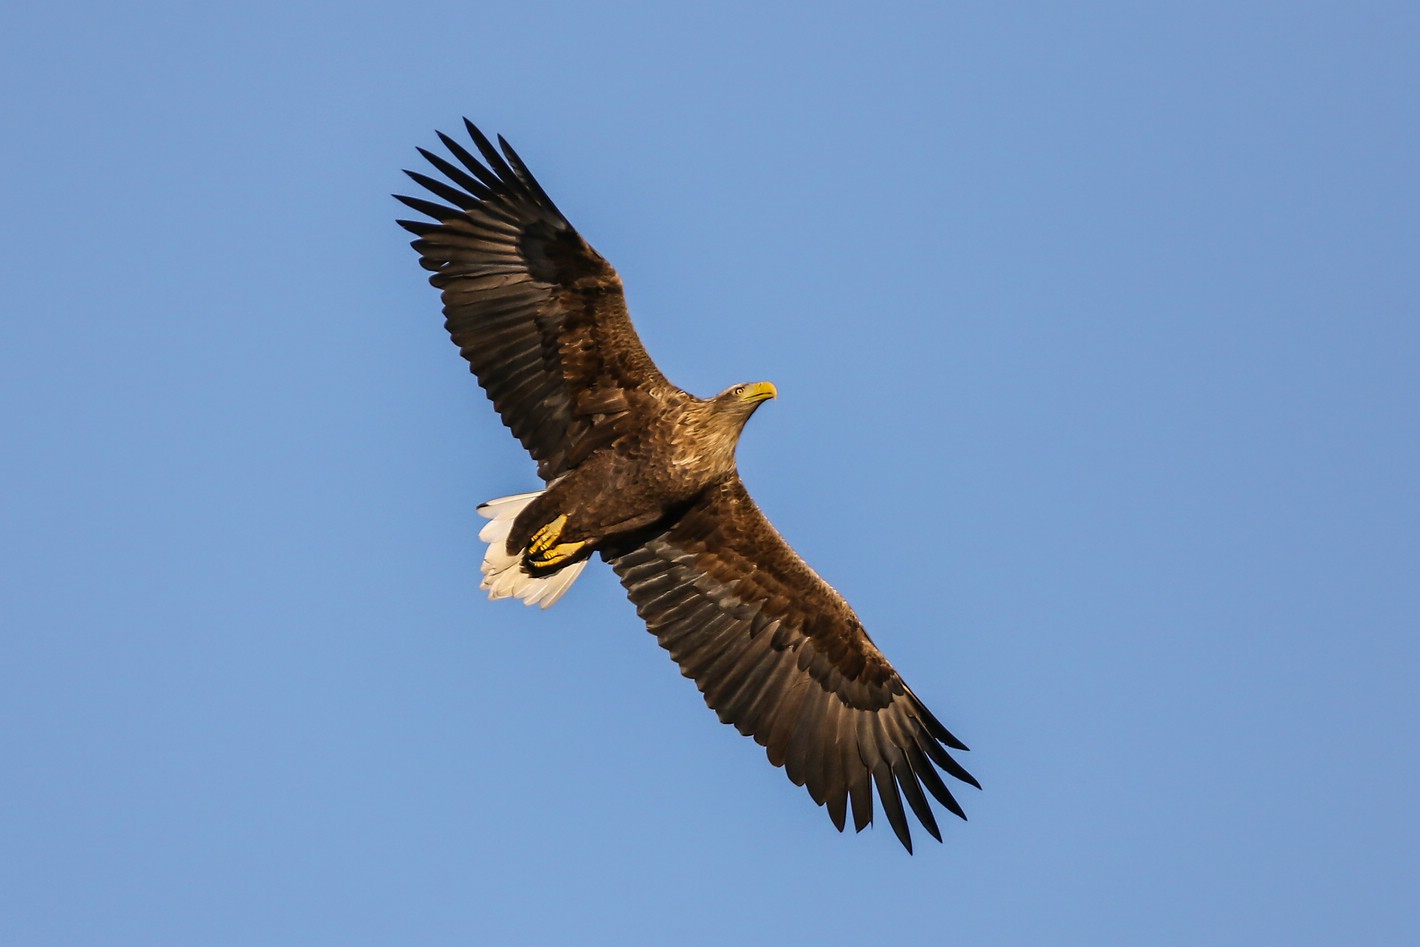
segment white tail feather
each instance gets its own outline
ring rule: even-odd
[[[479,514],[491,520],[480,530],[479,538],[489,544],[481,568],[483,576],[481,588],[488,591],[491,600],[516,596],[528,605],[538,604],[543,608],[549,607],[563,595],[584,568],[588,560],[583,559],[546,576],[531,576],[524,572],[521,566],[524,549],[511,554],[506,549],[506,541],[516,518],[528,504],[542,494],[538,491],[490,500],[478,507]]]

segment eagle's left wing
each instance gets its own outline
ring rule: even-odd
[[[423,149],[419,151],[449,182],[409,171],[410,178],[447,203],[396,195],[400,201],[433,221],[398,221],[418,238],[412,243],[443,297],[447,329],[506,424],[538,463],[539,475],[549,481],[574,466],[624,426],[634,426],[641,410],[675,389],[655,366],[632,326],[619,277],[611,265],[588,244],[559,211],[511,147],[499,137],[502,153],[471,123],[464,121],[483,162],[448,135],[439,136],[458,164]]]
[[[977,781],[946,751],[967,749],[921,703],[870,639],[848,603],[792,550],[754,503],[737,477],[709,490],[668,527],[604,552],[648,627],[721,718],[766,747],[768,758],[826,809],[838,830],[843,831],[850,800],[857,831],[872,822],[874,785],[885,814],[904,847],[912,849],[902,796],[932,836],[942,839],[923,787],[951,812],[966,817],[937,770],[977,787]]]

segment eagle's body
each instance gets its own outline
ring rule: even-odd
[[[569,518],[559,533],[559,542],[584,541],[594,551],[626,534],[661,520],[669,510],[689,502],[711,485],[736,476],[734,452],[743,425],[760,401],[774,396],[761,385],[738,387],[706,401],[676,390],[639,413],[644,423],[620,434],[561,476],[519,515],[507,539],[511,548],[526,548],[537,528],[563,514]],[[734,392],[752,389],[750,397]]]
[[[501,155],[473,125],[465,123],[487,166],[448,136],[440,136],[460,165],[420,149],[453,185],[411,172],[411,177],[452,206],[402,196],[400,200],[437,223],[402,221],[445,301],[446,326],[507,425],[536,459],[545,490],[484,503],[484,586],[494,598],[512,596],[547,607],[561,596],[595,552],[613,566],[640,615],[723,721],[752,737],[844,828],[850,802],[857,830],[872,822],[873,788],[901,842],[912,849],[902,798],[935,837],[941,837],[923,788],[954,813],[964,815],[937,770],[977,785],[946,749],[965,749],[916,698],[871,641],[848,603],[797,556],[750,499],[735,469],[735,447],[748,417],[776,391],[768,382],[738,385],[705,400],[671,385],[651,361],[632,328],[617,274],[571,227],[505,141]]]

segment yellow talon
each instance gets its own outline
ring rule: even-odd
[[[586,542],[572,542],[574,543],[559,544],[532,554],[530,557],[538,567],[548,567],[557,565],[571,558],[585,546]]]
[[[567,515],[563,514],[537,530],[529,543],[528,550],[531,554],[538,555],[550,548],[560,535],[567,520]]]
[[[557,540],[560,536],[567,520],[567,515],[563,514],[536,531],[528,545],[528,559],[530,563],[541,568],[555,566],[569,559],[582,550],[586,543],[581,541],[557,544]]]

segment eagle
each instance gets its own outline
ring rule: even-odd
[[[619,276],[566,219],[501,135],[497,147],[468,119],[463,122],[482,160],[448,134],[436,132],[453,160],[420,147],[418,151],[444,178],[404,172],[439,201],[394,195],[428,221],[399,220],[442,299],[446,328],[503,421],[535,461],[543,489],[484,502],[482,585],[492,599],[512,597],[546,608],[564,594],[595,553],[612,567],[645,625],[721,719],[765,748],[769,761],[806,790],[842,833],[850,811],[856,832],[874,822],[874,796],[903,847],[913,851],[906,807],[936,840],[942,837],[927,794],[956,816],[967,818],[942,775],[980,787],[949,751],[968,749],[922,703],[872,641],[848,601],[800,558],[756,505],[737,472],[735,449],[748,418],[778,391],[767,381],[734,384],[707,400],[671,384],[647,353],[631,323]]]

